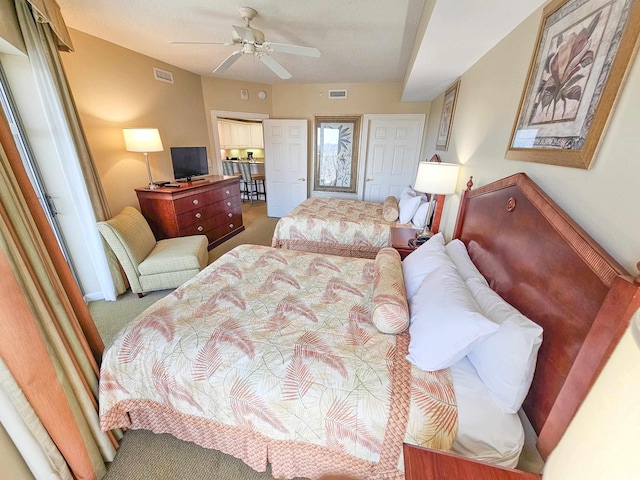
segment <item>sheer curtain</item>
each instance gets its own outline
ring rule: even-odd
[[[20,26],[41,97],[44,105],[48,121],[55,132],[56,147],[64,163],[64,170],[68,183],[74,186],[71,193],[74,197],[76,207],[83,220],[83,235],[90,249],[94,254],[92,259],[106,300],[115,300],[116,295],[123,293],[127,287],[115,255],[105,244],[96,227],[94,222],[111,218],[111,213],[91,155],[88,149],[86,140],[59,56],[58,49],[72,50],[71,40],[56,3],[51,0],[16,0],[15,5]]]

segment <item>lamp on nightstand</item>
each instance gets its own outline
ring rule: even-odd
[[[157,188],[152,179],[148,155],[149,152],[156,152],[163,151],[163,146],[160,137],[158,129],[154,128],[135,128],[133,129],[123,129],[123,133],[125,142],[126,150],[130,152],[140,152],[144,154],[149,180],[149,189],[153,189]]]
[[[455,193],[460,166],[459,164],[442,163],[438,161],[431,161],[427,162],[420,162],[414,186],[414,190],[429,194],[429,206],[427,216],[427,220],[423,232],[419,234],[414,243],[419,245],[429,239],[433,234],[430,229],[431,225],[429,221],[433,215],[436,203],[436,195],[446,195]]]

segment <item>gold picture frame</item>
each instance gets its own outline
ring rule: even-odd
[[[321,191],[352,193],[357,193],[357,184],[360,130],[361,116],[316,116],[315,121],[315,164],[314,191]]]
[[[441,113],[435,148],[438,150],[444,151],[448,150],[449,143],[453,122],[460,82],[459,79],[445,91],[442,111]]]
[[[535,48],[506,154],[507,159],[549,164],[586,169],[590,168],[612,110],[635,51],[640,29],[640,0],[555,0],[544,8]]]

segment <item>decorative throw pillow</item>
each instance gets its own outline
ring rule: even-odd
[[[487,387],[492,396],[505,412],[515,413],[519,410],[528,392],[533,378],[539,349],[542,342],[543,329],[508,303],[479,279],[469,279],[466,283],[485,316],[499,325],[499,329],[491,336],[473,348],[468,355],[470,361]]]
[[[372,322],[381,333],[396,334],[405,331],[409,324],[409,313],[402,271],[400,254],[393,248],[382,248],[375,257],[374,268]]]
[[[444,245],[444,238],[441,232],[432,237],[425,243],[409,254],[402,263],[402,267],[407,295],[409,302],[413,296],[417,292],[425,277],[430,274],[443,264],[447,264],[453,266],[453,263],[446,253]]]
[[[423,229],[427,223],[427,216],[429,209],[429,202],[425,197],[421,197],[421,202],[412,218],[412,223],[415,227]]]
[[[383,207],[383,219],[388,222],[393,222],[397,220],[399,215],[398,201],[395,196],[389,196],[384,200]]]
[[[399,223],[406,224],[410,223],[412,218],[420,204],[422,197],[413,192],[414,193],[406,193],[401,196],[398,203],[399,209]]]
[[[460,277],[452,264],[441,266],[425,278],[417,293],[410,301],[411,320],[409,329],[410,339],[408,359],[419,368],[426,371],[434,371],[449,367],[463,358],[480,342],[494,333],[500,327],[484,316],[465,282]]]
[[[476,278],[488,287],[489,285],[485,278],[479,271],[471,259],[464,243],[458,239],[454,239],[445,246],[445,250],[455,265],[462,279],[466,281],[472,278]]]

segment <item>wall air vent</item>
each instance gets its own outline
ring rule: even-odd
[[[173,76],[172,72],[160,69],[156,67],[153,67],[155,79],[161,81],[173,84],[174,83]]]
[[[344,90],[329,90],[328,94],[328,98],[333,99],[343,99],[347,98],[347,91],[346,89]]]

